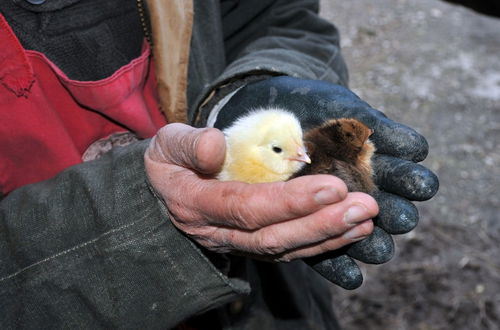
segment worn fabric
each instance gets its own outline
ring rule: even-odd
[[[152,30],[152,40],[154,47],[155,66],[157,74],[158,89],[161,107],[166,116],[170,122],[187,122],[187,116],[186,109],[187,105],[186,92],[188,82],[187,80],[188,62],[192,30],[193,16],[193,5],[192,1],[175,1],[147,0],[149,11]]]
[[[2,202],[0,208],[0,261],[0,329],[28,328],[67,329],[162,329],[171,327],[196,312],[202,312],[222,304],[249,290],[247,283],[222,276],[204,256],[197,247],[176,230],[166,218],[166,214],[149,189],[145,177],[135,174],[144,170],[141,158],[147,145],[146,141],[125,148],[117,148],[97,161],[89,162],[69,168],[55,178],[39,184],[25,186],[8,195]]]
[[[188,106],[188,119],[190,123],[204,124],[208,115],[200,113],[200,105],[204,103],[213,91],[249,75],[286,75],[309,79],[320,79],[345,86],[349,83],[347,69],[339,49],[339,33],[335,27],[318,16],[319,5],[317,0],[272,0],[250,1],[228,0],[224,1],[194,1],[195,15],[189,65]],[[197,19],[196,13],[204,13],[204,19]],[[220,12],[222,16],[222,23],[218,16]]]
[[[97,0],[49,0],[40,5],[33,5],[25,0],[3,0],[0,5],[1,10],[21,41],[24,48],[31,50],[36,50],[44,54],[59,67],[70,79],[84,81],[104,79],[129,62],[140,55],[143,36],[139,14],[136,7],[135,1],[109,0],[105,1]]]
[[[221,329],[335,329],[337,325],[331,310],[332,304],[328,284],[301,261],[276,265],[256,262],[245,258],[233,258],[230,263],[219,264],[215,258],[201,249],[170,223],[163,203],[148,186],[143,163],[143,155],[148,140],[122,148],[117,147],[97,160],[70,167],[51,179],[14,190],[0,202],[0,328],[90,328],[94,329],[125,328],[166,329],[196,316],[216,319]],[[347,76],[338,48],[338,36],[335,28],[317,17],[317,1],[258,1],[249,6],[247,1],[226,1],[198,0],[193,2],[194,14],[188,64],[186,97],[188,122],[194,122],[201,104],[214,92],[236,80],[253,75],[289,75],[346,84]],[[61,0],[61,13],[75,9],[86,1]],[[64,59],[55,53],[50,60],[61,68]],[[107,71],[117,70],[116,63],[103,61]],[[10,17],[9,7],[2,1],[0,9],[6,17]],[[109,47],[118,49],[121,38],[110,41]],[[90,44],[92,52],[99,53],[99,44]],[[1,95],[13,92],[1,85]],[[11,110],[0,103],[2,115]],[[0,153],[5,151],[6,141],[1,141]],[[75,25],[80,16],[72,16]],[[50,91],[43,92],[50,99]]]
[[[32,50],[25,51],[0,13],[0,47],[7,50],[0,55],[2,77],[0,79],[2,86],[0,101],[2,108],[2,121],[0,121],[0,139],[3,145],[0,155],[0,191],[5,194],[25,184],[38,182],[49,178],[68,167],[82,162],[82,156],[91,144],[114,133],[131,131],[140,138],[152,137],[166,122],[158,108],[155,78],[151,63],[149,45],[145,43],[141,54],[129,63],[120,68],[109,77],[96,81],[82,81],[70,79],[64,72],[42,53]]]

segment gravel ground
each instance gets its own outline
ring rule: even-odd
[[[361,288],[351,291],[334,288],[338,316],[345,329],[500,329],[500,245],[497,241],[500,237],[500,149],[497,145],[500,140],[500,19],[490,18],[461,7],[434,0],[366,0],[334,1],[322,0],[322,16],[335,23],[341,32],[343,51],[351,73],[350,87],[366,101],[392,118],[415,128],[427,138],[430,145],[430,154],[424,163],[440,177],[440,191],[432,200],[417,204],[421,219],[419,225],[413,232],[396,238],[397,252],[393,260],[382,266],[362,265],[366,280]]]

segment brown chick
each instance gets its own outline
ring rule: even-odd
[[[358,192],[373,193],[377,189],[373,179],[373,172],[371,164],[371,158],[375,150],[373,143],[368,138],[374,132],[364,124],[356,119],[342,119],[330,120],[321,126],[308,130],[304,136],[305,145],[312,163],[304,167],[294,175],[294,177],[312,174],[329,174],[337,176],[345,182],[350,192]]]

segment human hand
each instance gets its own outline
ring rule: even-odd
[[[374,109],[346,88],[325,82],[299,79],[288,77],[276,77],[249,84],[236,92],[222,109],[218,115],[215,127],[222,129],[230,125],[235,119],[251,109],[273,106],[289,110],[299,118],[304,130],[321,125],[329,119],[342,118],[356,118],[375,131],[369,139],[375,144],[377,151],[372,161],[375,174],[375,180],[380,190],[374,196],[380,206],[380,213],[374,220],[377,227],[369,238],[341,250],[307,260],[314,268],[331,281],[345,288],[353,289],[362,284],[362,274],[354,261],[345,255],[345,253],[367,263],[382,263],[388,261],[394,254],[394,245],[390,234],[406,233],[414,228],[418,221],[418,211],[409,200],[429,200],[438,190],[438,179],[429,169],[415,163],[424,160],[428,151],[428,145],[424,137],[408,127],[388,119],[383,113]]]
[[[373,226],[371,219],[378,213],[377,203],[371,196],[361,193],[347,193],[347,188],[341,180],[328,175],[303,177],[285,182],[250,184],[239,182],[222,182],[212,178],[223,165],[225,150],[225,139],[218,129],[197,129],[181,124],[171,124],[162,128],[152,140],[145,154],[145,167],[150,182],[155,191],[164,201],[171,215],[171,221],[179,229],[205,248],[220,253],[231,253],[271,261],[288,261],[311,256],[337,249],[365,237],[371,233]]]

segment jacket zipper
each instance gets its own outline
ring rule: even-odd
[[[136,0],[136,2],[140,18],[141,23],[143,30],[144,35],[146,39],[150,45],[151,49],[153,46],[151,36],[148,26],[148,24],[145,11],[145,6],[143,2],[143,0]]]

